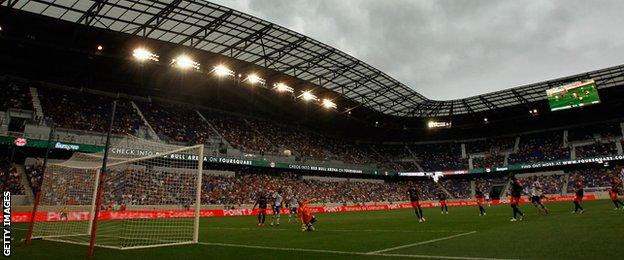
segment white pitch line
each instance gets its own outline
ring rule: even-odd
[[[477,232],[478,231],[472,231],[470,232],[462,233],[454,235],[444,237],[425,241],[394,247],[390,248],[368,252],[367,254],[373,255],[386,252],[415,246],[427,244],[444,240],[446,240],[462,236],[473,234]]]
[[[233,247],[238,248],[265,249],[264,250],[290,251],[299,252],[323,253],[334,254],[348,255],[369,256],[399,257],[406,258],[417,258],[440,259],[470,260],[508,260],[506,259],[491,258],[471,257],[441,256],[431,255],[418,255],[396,254],[371,254],[363,252],[338,251],[334,250],[313,249],[297,248],[274,247],[237,244],[220,243],[200,242],[198,244],[213,246]]]
[[[373,229],[328,229],[326,230],[318,230],[316,231],[329,232],[381,232],[402,233],[460,233],[471,232],[464,230],[395,230]],[[258,230],[269,231],[273,230],[278,231],[292,231],[297,229],[275,228],[269,227],[265,228],[261,228],[229,227],[202,227],[202,229],[225,230]]]

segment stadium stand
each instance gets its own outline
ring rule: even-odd
[[[563,147],[563,135],[562,131],[551,131],[547,132],[537,133],[520,136],[519,149],[517,153],[510,154],[508,164],[529,163],[561,160],[570,158],[570,154],[569,149]]]
[[[194,144],[200,144],[205,143],[211,132],[206,122],[204,122],[194,109],[171,104],[167,104],[159,102],[136,102],[146,119],[161,139],[167,141],[175,143]]]
[[[568,181],[567,192],[570,193],[574,192],[575,188],[575,181],[579,178],[583,180],[584,187],[589,191],[604,191],[610,187],[610,181],[609,170],[602,168],[590,168],[588,169],[579,169],[571,171],[568,176]]]
[[[450,192],[454,199],[467,199],[472,197],[472,191],[470,181],[469,179],[461,178],[443,178],[438,181],[446,190]]]
[[[1,88],[3,92],[0,96],[0,111],[5,111],[10,108],[19,109],[32,110],[32,100],[28,91],[28,88],[21,86],[10,81],[4,81],[0,83],[2,86]]]
[[[77,92],[58,89],[44,88],[38,88],[44,114],[49,117],[53,118],[56,126],[61,128],[95,132],[106,132],[108,127],[113,98],[84,92]],[[116,115],[116,119],[113,128],[113,133],[118,134],[135,134],[136,130],[143,125],[141,120],[127,100],[121,100],[117,102]]]
[[[20,194],[24,194],[24,188],[20,181],[20,176],[15,167],[10,162],[9,158],[4,157],[0,157],[0,190],[5,191],[9,191],[13,194],[19,195]]]
[[[411,145],[407,147],[417,156],[420,161],[419,163],[425,171],[432,171],[449,170],[464,169],[468,169],[468,159],[464,158],[461,158],[461,149],[459,144],[453,143],[441,143],[437,144],[431,144]]]
[[[586,158],[617,154],[617,152],[615,144],[611,142],[605,143],[597,142],[588,145],[580,146],[576,147],[576,158]]]

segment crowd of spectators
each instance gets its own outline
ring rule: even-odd
[[[617,154],[616,144],[612,142],[604,143],[599,142],[595,142],[589,145],[579,146],[576,147],[576,158],[587,158],[603,156],[608,155],[613,155]]]
[[[500,166],[504,165],[504,162],[505,156],[496,154],[487,154],[483,157],[474,157],[473,160],[473,168],[483,168],[487,167]]]
[[[601,124],[592,125],[577,127],[573,128],[568,131],[568,140],[571,141],[592,140],[598,138],[611,139],[622,136],[621,127],[620,129],[619,123],[605,123]]]
[[[24,188],[20,181],[20,175],[17,170],[6,157],[0,157],[0,190],[5,191],[10,191],[12,194],[17,195],[24,194]]]
[[[32,110],[32,99],[30,95],[28,87],[19,86],[11,82],[0,82],[0,85],[2,85],[2,95],[0,95],[0,111],[4,111],[10,108],[19,109]]]
[[[605,190],[611,186],[611,174],[617,174],[616,172],[612,172],[606,168],[591,168],[587,169],[580,169],[572,171],[568,176],[568,183],[567,192],[571,193],[575,191],[575,185],[577,180],[581,178],[584,187],[593,190]]]
[[[176,105],[156,102],[135,102],[152,128],[161,139],[170,142],[188,144],[202,144],[206,142],[212,131],[207,124],[194,109],[184,107]]]
[[[39,189],[42,183],[43,179],[43,170],[41,165],[37,164],[33,165],[30,165],[25,167],[25,171],[31,188],[32,188],[33,193],[36,193]]]
[[[485,193],[489,193],[491,192],[493,187],[499,185],[504,185],[507,181],[509,176],[505,175],[500,175],[502,176],[498,176],[480,177],[475,179],[475,188],[480,190]]]
[[[560,131],[552,131],[550,132],[545,132],[520,136],[519,150],[515,153],[510,154],[508,160],[508,164],[529,163],[552,161],[570,159],[570,155],[569,148],[563,148],[563,133]]]
[[[468,169],[468,159],[461,156],[461,146],[457,143],[440,143],[436,144],[424,144],[409,146],[409,148],[416,156],[420,160],[419,163],[425,171],[461,170]]]
[[[466,199],[471,198],[472,194],[472,190],[470,184],[470,180],[465,178],[443,178],[438,181],[439,185],[440,183],[455,199]]]
[[[263,174],[255,172],[238,172],[235,177],[217,176],[204,176],[204,186],[203,203],[212,204],[230,204],[234,205],[247,204],[253,204],[260,191],[270,196],[275,190],[282,190],[284,197],[294,196],[307,199],[314,203],[335,203],[352,205],[373,202],[394,202],[407,200],[407,189],[409,185],[415,185],[419,188],[421,197],[426,200],[436,199],[437,185],[431,180],[424,180],[412,182],[372,182],[352,180],[338,181],[326,181],[314,179],[303,179],[299,176],[292,173],[272,174]]]
[[[84,92],[75,92],[58,89],[39,88],[38,91],[44,115],[53,118],[55,125],[60,128],[71,129],[95,132],[107,132],[110,120],[111,111],[112,111],[113,98],[93,94]],[[135,134],[142,125],[141,119],[136,113],[128,100],[118,100],[115,115],[115,119],[112,131],[114,134],[129,135]]]

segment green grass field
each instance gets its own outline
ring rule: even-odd
[[[503,259],[624,259],[624,210],[614,210],[610,200],[584,202],[585,214],[571,214],[572,202],[550,203],[546,205],[552,210],[550,215],[540,217],[530,204],[523,204],[522,209],[527,216],[523,222],[509,222],[511,210],[506,204],[487,208],[488,216],[478,217],[478,209],[474,207],[452,207],[449,215],[441,215],[438,209],[423,209],[428,222],[418,224],[412,210],[319,214],[315,232],[301,232],[298,224],[287,224],[287,216],[282,216],[282,225],[278,227],[256,227],[256,217],[204,218],[201,223],[200,244],[125,251],[97,248],[95,259],[180,259],[330,259],[431,258],[454,259],[488,258]],[[87,247],[83,246],[45,241],[34,241],[30,247],[13,242],[13,259],[86,259]],[[25,225],[15,225],[15,242],[23,238]]]

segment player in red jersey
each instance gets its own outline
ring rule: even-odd
[[[577,178],[575,182],[575,197],[573,201],[575,206],[574,210],[572,213],[582,213],[585,211],[584,210],[580,204],[582,202],[584,194],[584,187],[583,182],[581,178]]]
[[[414,209],[416,215],[419,220],[419,222],[425,222],[426,220],[424,217],[419,200],[420,195],[418,194],[420,193],[416,186],[412,186],[408,188],[408,196],[410,200],[411,204]]]
[[[478,187],[475,192],[475,196],[477,204],[479,208],[479,216],[483,216],[487,215],[487,214],[484,207],[483,206],[484,199],[484,195],[480,187]]]
[[[620,205],[622,206],[621,209],[623,209],[624,211],[624,203],[617,197],[619,197],[620,187],[622,186],[622,182],[616,175],[612,175],[611,178],[611,187],[609,190],[609,194],[611,199],[615,206],[615,210],[616,210],[620,209]]]
[[[297,213],[302,224],[301,229],[301,231],[314,231],[315,229],[313,225],[317,220],[315,216],[313,215],[311,210],[308,205],[308,201],[306,200],[299,200],[298,202],[298,206]]]
[[[438,193],[438,196],[441,210],[441,214],[448,214],[447,197],[446,193],[444,191],[440,190]]]
[[[510,206],[512,207],[513,211],[513,218],[509,221],[517,221],[518,219],[517,216],[520,215],[519,220],[523,220],[524,216],[524,214],[520,211],[518,207],[520,202],[522,191],[522,184],[517,180],[515,176],[511,176],[511,195]]]
[[[264,226],[266,218],[266,216],[267,204],[268,204],[266,195],[262,192],[260,192],[256,201],[254,205],[253,204],[252,212],[257,206],[259,207],[258,216],[257,215],[258,221],[258,226]]]

